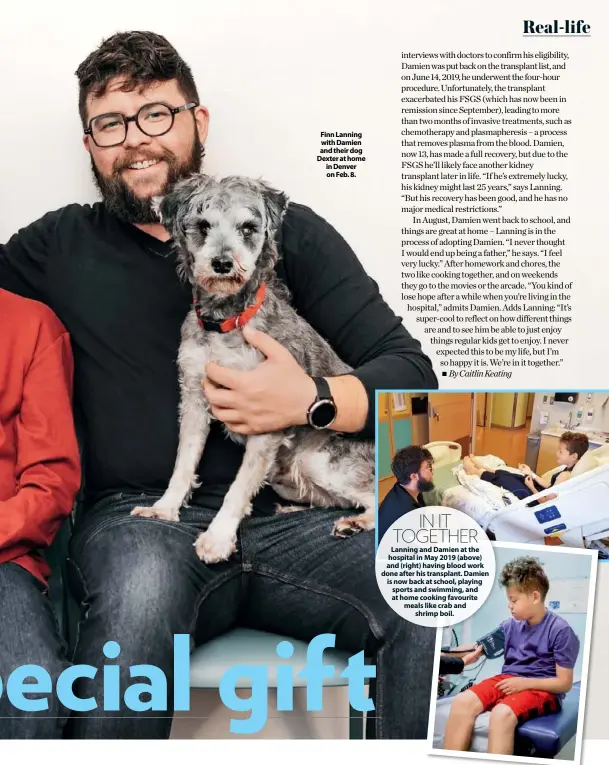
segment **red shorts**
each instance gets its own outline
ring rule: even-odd
[[[556,712],[560,709],[560,703],[558,698],[555,694],[544,691],[528,690],[506,695],[496,688],[499,681],[515,676],[507,674],[501,674],[486,679],[468,689],[477,695],[483,706],[483,711],[487,711],[493,708],[496,704],[501,703],[509,707],[517,717],[519,724],[531,719]]]

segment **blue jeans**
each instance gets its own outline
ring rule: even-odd
[[[60,635],[53,610],[42,583],[22,567],[12,563],[0,564],[0,676],[2,680],[0,703],[0,739],[48,739],[59,738],[69,713],[57,700],[55,693],[28,693],[25,698],[32,699],[47,698],[49,710],[33,713],[26,713],[13,706],[7,697],[6,684],[9,675],[18,667],[29,664],[44,667],[51,677],[54,689],[57,676],[69,666],[65,644]]]
[[[197,506],[182,510],[179,524],[129,516],[133,506],[155,502],[155,496],[116,495],[87,510],[78,521],[70,545],[71,589],[83,608],[73,659],[74,663],[101,666],[107,662],[101,651],[106,640],[120,643],[121,689],[132,684],[127,668],[138,663],[159,666],[168,678],[168,699],[173,699],[173,634],[189,633],[198,645],[238,625],[274,632],[308,642],[318,633],[336,634],[336,647],[353,654],[363,650],[377,666],[376,701],[376,735],[381,738],[426,738],[429,711],[435,631],[407,623],[386,604],[377,587],[374,569],[374,533],[366,532],[344,540],[331,537],[333,522],[345,512],[320,509],[275,516],[249,517],[241,524],[237,553],[227,562],[207,566],[197,558],[192,542],[207,527],[216,512]],[[172,712],[105,712],[98,708],[90,713],[73,713],[64,732],[68,738],[168,738],[171,728]],[[94,697],[103,705],[103,674],[92,680],[82,679],[74,685],[77,697]],[[247,657],[235,657],[235,663],[247,662]]]

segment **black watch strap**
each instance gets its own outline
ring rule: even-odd
[[[317,389],[317,401],[324,399],[333,400],[330,389],[329,385],[326,379],[322,377],[312,377]]]
[[[307,420],[310,426],[318,430],[322,430],[330,426],[334,421],[337,415],[336,405],[332,396],[330,388],[325,378],[319,377],[311,377],[317,389],[317,395],[315,399],[312,403],[307,413]]]

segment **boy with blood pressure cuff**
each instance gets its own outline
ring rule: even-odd
[[[539,560],[529,557],[519,557],[506,564],[501,573],[500,582],[506,591],[511,618],[501,624],[505,640],[505,657],[501,674],[483,680],[457,696],[452,704],[444,739],[444,749],[468,751],[476,717],[484,712],[491,710],[488,740],[488,752],[496,754],[513,754],[515,728],[526,720],[559,711],[561,700],[573,685],[573,670],[578,657],[580,645],[578,637],[564,618],[545,607],[545,599],[549,589],[549,580]]]

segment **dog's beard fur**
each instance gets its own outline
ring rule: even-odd
[[[237,294],[246,284],[249,280],[246,276],[244,269],[238,261],[235,261],[233,273],[225,276],[212,274],[200,278],[195,281],[194,286],[206,292],[219,296],[224,296],[228,297]],[[254,277],[253,273],[250,278]]]
[[[228,296],[237,294],[245,284],[246,280],[241,276],[236,274],[228,277],[210,277],[200,281],[196,284],[204,291],[222,296],[223,295]]]
[[[151,197],[141,198],[135,195],[122,177],[121,171],[134,161],[145,159],[150,160],[155,159],[164,160],[168,166],[167,181],[157,195],[164,195],[174,183],[200,171],[204,154],[203,146],[197,133],[195,133],[192,151],[187,159],[180,163],[172,152],[166,151],[159,155],[150,154],[137,150],[125,155],[113,168],[111,177],[105,177],[99,172],[91,155],[91,167],[95,183],[108,211],[126,223],[135,224],[159,223],[158,217],[152,208]]]

